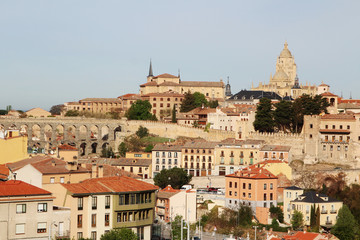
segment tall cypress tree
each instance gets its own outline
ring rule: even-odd
[[[176,123],[177,121],[176,116],[176,112],[175,105],[173,106],[172,115],[172,123]]]
[[[316,225],[316,222],[315,209],[315,204],[311,206],[310,219],[310,226],[312,230]]]
[[[274,130],[274,126],[275,124],[273,118],[273,112],[272,107],[271,100],[267,98],[261,98],[259,103],[257,107],[256,115],[255,116],[255,120],[253,124],[256,131],[265,132],[273,132]]]

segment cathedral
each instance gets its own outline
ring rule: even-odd
[[[296,98],[304,94],[312,95],[321,94],[323,90],[319,92],[320,88],[315,85],[311,85],[307,83],[304,85],[299,83],[299,79],[297,75],[297,67],[293,56],[288,48],[287,42],[285,42],[284,47],[276,61],[276,72],[272,77],[270,74],[270,80],[268,84],[261,83],[255,88],[252,84],[251,90],[258,90],[274,92],[283,97],[289,96],[295,99]]]

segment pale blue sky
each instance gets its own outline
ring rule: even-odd
[[[276,0],[250,1],[212,1],[208,0],[160,1],[124,1],[60,0],[0,1],[0,109],[10,105],[17,109],[27,110],[34,107],[49,109],[52,105],[81,99],[87,97],[115,97],[127,93],[138,93],[140,84],[145,83],[148,72],[149,59],[152,58],[154,74],[169,73],[175,75],[180,67],[182,80],[216,81],[229,75],[233,93],[251,86],[251,82],[268,81],[270,74],[275,72],[275,62],[286,39],[297,63],[300,82],[328,83],[334,93],[348,97],[351,90],[353,97],[359,98],[360,76],[359,46],[360,40],[360,1],[280,1]]]

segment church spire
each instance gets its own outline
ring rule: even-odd
[[[225,96],[231,97],[229,96],[233,95],[231,93],[231,87],[229,83],[229,75],[227,78],[227,83],[225,89]]]
[[[153,77],[153,75],[152,62],[150,58],[149,74],[148,77]]]
[[[286,40],[285,39],[284,48],[284,49],[288,49],[288,44]]]

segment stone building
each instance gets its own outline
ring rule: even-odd
[[[180,94],[184,94],[190,91],[191,93],[198,92],[204,94],[206,98],[211,99],[225,100],[225,85],[221,79],[219,82],[207,81],[181,81],[180,74],[176,76],[166,73],[160,75],[154,76],[152,68],[152,63],[150,62],[149,74],[147,77],[147,82],[140,85],[140,95],[145,95],[151,93],[176,92]]]
[[[340,164],[349,164],[354,167],[358,164],[360,155],[360,131],[358,122],[360,118],[360,114],[328,114],[321,116],[305,116],[303,129],[304,137],[304,141],[305,163],[326,162]]]
[[[182,160],[181,153],[182,145],[162,144],[158,143],[160,144],[155,145],[152,151],[152,162],[153,170],[152,177],[155,177],[161,170],[166,169],[170,169],[176,167],[181,167],[181,158]]]
[[[80,100],[77,102],[68,102],[64,104],[64,112],[71,110],[83,111],[87,111],[91,113],[99,113],[116,112],[121,110],[122,104],[120,99],[118,98],[87,98]]]
[[[304,85],[299,83],[299,79],[297,76],[297,66],[294,57],[288,48],[287,42],[285,42],[284,47],[276,61],[276,71],[274,75],[270,75],[270,80],[268,84],[260,82],[256,88],[252,84],[251,90],[255,90],[272,91],[278,94],[283,97],[290,96],[293,98],[297,98],[303,94],[314,95],[318,94],[318,87],[315,85],[311,85],[307,83]]]

